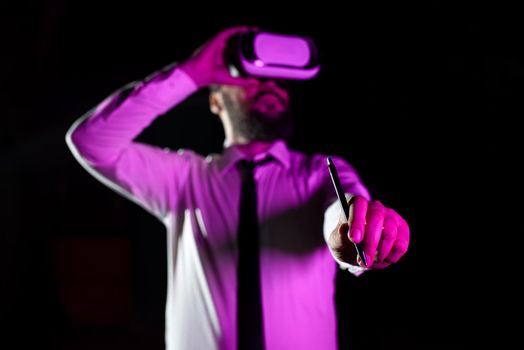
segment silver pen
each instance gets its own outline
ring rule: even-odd
[[[338,173],[334,164],[331,157],[327,157],[327,164],[330,175],[338,198],[342,208],[342,210],[346,218],[346,222],[347,222],[349,226],[349,213],[350,207],[346,199],[345,194],[339,179]],[[367,262],[366,257],[361,245],[353,242],[358,255],[363,263],[366,268],[367,266]]]

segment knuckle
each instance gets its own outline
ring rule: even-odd
[[[408,242],[403,240],[400,240],[396,242],[396,245],[395,250],[400,253],[403,254],[408,250],[409,243]]]
[[[383,206],[381,202],[378,200],[372,200],[370,203],[377,205],[379,205]]]
[[[409,234],[410,229],[409,227],[409,223],[408,225],[407,221],[402,218],[401,219],[401,224],[408,234]]]
[[[373,222],[379,222],[383,223],[384,221],[384,214],[379,210],[370,210],[368,213],[367,217],[367,221],[368,223]]]
[[[385,209],[385,207],[378,201],[373,201],[369,203],[369,210],[373,212],[375,212],[381,215],[382,216],[384,216],[386,212]]]
[[[402,219],[393,209],[389,208],[385,208],[384,212],[387,219],[392,221],[396,223],[397,224],[399,224]]]
[[[406,225],[400,225],[398,228],[398,236],[408,243],[410,239],[410,230],[408,226]]]
[[[384,230],[382,234],[382,237],[384,241],[391,241],[395,239],[396,237],[396,232],[393,230]]]
[[[352,201],[356,204],[361,205],[367,203],[367,200],[363,197],[359,195],[355,195],[357,196],[352,197],[351,201]]]

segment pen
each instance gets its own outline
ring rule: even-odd
[[[345,196],[344,190],[342,188],[338,174],[335,166],[331,158],[332,157],[327,157],[327,164],[330,175],[338,198],[342,208],[342,210],[346,218],[346,222],[347,222],[349,226],[349,210],[350,208]],[[367,262],[365,254],[363,250],[359,244],[353,243],[358,255],[363,263],[366,268],[367,266]]]

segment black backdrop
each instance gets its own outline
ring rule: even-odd
[[[496,333],[508,313],[519,315],[509,302],[518,274],[500,278],[512,266],[517,237],[522,233],[519,199],[520,127],[524,56],[520,49],[522,28],[514,16],[516,9],[439,2],[391,4],[319,3],[292,5],[281,2],[194,4],[155,1],[139,2],[83,3],[61,0],[1,4],[2,117],[0,130],[1,182],[1,311],[3,348],[104,349],[162,349],[166,276],[165,238],[162,225],[133,204],[111,192],[83,171],[66,148],[63,136],[72,122],[120,86],[144,77],[168,63],[186,58],[194,49],[223,27],[250,23],[277,31],[313,36],[319,47],[324,68],[317,80],[299,85],[292,93],[297,129],[290,146],[305,152],[321,152],[342,155],[356,167],[374,196],[406,217],[412,228],[412,243],[408,255],[396,266],[356,278],[343,273],[337,278],[341,349],[456,349],[506,339],[507,333]],[[144,141],[164,147],[193,149],[204,154],[220,151],[223,138],[220,122],[208,112],[206,92],[200,92],[156,122],[139,137]]]

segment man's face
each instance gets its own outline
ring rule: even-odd
[[[243,87],[237,86],[222,86],[219,91],[222,95],[224,106],[231,121],[232,126],[235,131],[249,141],[256,140],[265,140],[269,141],[281,138],[287,139],[291,136],[293,124],[290,111],[288,91],[278,82],[274,80],[264,80],[252,79],[253,83]]]

